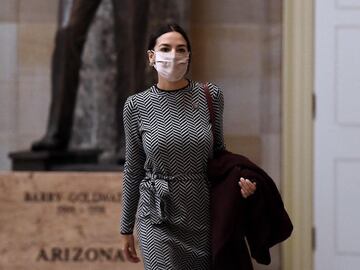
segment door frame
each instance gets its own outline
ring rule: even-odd
[[[281,265],[283,270],[313,270],[313,264],[313,177],[313,149],[313,118],[314,104],[313,99],[314,77],[314,23],[315,5],[314,0],[303,0],[299,1],[289,0],[283,0],[283,20],[282,99],[282,172],[281,188],[284,200],[285,206],[288,211],[294,225],[294,231],[291,237],[281,247]]]

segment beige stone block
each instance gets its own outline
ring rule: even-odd
[[[272,77],[269,75],[263,79],[264,83],[263,88],[261,92],[261,103],[260,107],[261,119],[261,134],[279,134],[281,131],[281,84],[280,73],[277,77],[274,73]]]
[[[262,150],[261,154],[262,158],[262,166],[265,170],[273,179],[277,185],[280,190],[281,178],[281,133],[278,134],[269,134],[261,136],[262,146]]]
[[[19,24],[19,33],[18,37],[19,43],[18,49],[19,65],[19,70],[20,74],[33,75],[41,75],[45,73],[45,72],[49,73],[50,71],[51,59],[54,46],[54,37],[56,29],[56,25],[51,23],[47,24],[37,24]]]
[[[263,57],[263,39],[265,35],[261,27],[252,25],[232,26],[216,26],[212,25],[207,27],[205,25],[192,28],[192,31],[194,52],[192,65],[193,77],[201,81],[213,81],[218,84],[223,88],[225,101],[224,122],[224,129],[226,134],[249,135],[260,135],[261,114],[260,101],[260,93],[262,86],[264,62]]]
[[[21,23],[57,23],[57,16],[59,1],[57,0],[19,0],[19,18]]]
[[[281,70],[282,58],[282,26],[281,24],[275,24],[268,27],[267,28],[267,32],[264,47],[264,53],[266,56],[265,60],[266,62],[266,72],[273,72],[271,71],[276,70],[280,71]]]
[[[224,95],[224,117],[223,121],[224,125],[224,131],[226,134],[247,135],[259,136],[261,128],[260,126],[261,122],[261,110],[260,103],[261,77],[256,80],[254,79],[248,80],[238,79],[230,80],[232,79],[218,81],[220,87],[222,87]]]
[[[121,209],[121,189],[122,173],[8,173],[0,175],[0,254],[0,269],[29,269],[46,270],[81,269],[102,270],[122,269],[137,270],[144,269],[142,264],[130,264],[123,261],[119,231],[119,224]]]
[[[0,0],[0,22],[16,22],[18,18],[18,1],[14,0]]]
[[[262,133],[279,133],[281,126],[281,72],[282,68],[281,66],[282,62],[281,35],[281,26],[273,25],[268,28],[267,37],[264,48],[265,48],[264,53],[266,61],[264,67],[263,80],[261,94],[261,127]]]
[[[19,135],[26,134],[30,134],[36,136],[34,137],[41,136],[44,132],[46,127],[48,114],[48,110],[50,101],[50,77],[48,73],[43,76],[21,76],[19,80],[18,105],[17,110],[17,114],[18,118],[17,122],[18,126],[17,128]]]
[[[268,22],[273,23],[280,23],[282,22],[283,6],[283,1],[281,0],[266,0],[267,8],[266,7],[267,13]]]
[[[261,143],[261,139],[260,137],[252,136],[242,136],[230,134],[225,134],[224,138],[225,140],[226,147],[228,150],[238,154],[244,155],[254,162],[259,165],[261,165],[261,150],[262,146]]]
[[[262,51],[264,34],[260,26],[253,25],[197,25],[192,28],[191,33],[193,50],[192,55],[192,73],[195,78],[201,80],[222,80],[230,78],[247,79],[255,78],[258,79],[261,75],[263,66]]]
[[[266,9],[266,1],[260,0],[245,1],[233,0],[211,1],[201,0],[191,1],[191,19],[192,23],[222,24],[256,23],[261,24],[266,20],[266,13],[268,12]]]
[[[16,111],[17,101],[17,81],[0,81],[0,134],[6,134],[13,133],[16,128],[16,115],[17,109]]]
[[[0,63],[0,81],[4,81],[15,80],[17,75],[17,33],[18,35],[17,29],[17,25],[14,23],[0,23]]]

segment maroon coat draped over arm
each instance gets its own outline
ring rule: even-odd
[[[293,226],[285,208],[279,192],[273,180],[259,167],[244,156],[224,151],[216,159],[216,161],[209,161],[208,173],[209,179],[212,183],[211,198],[212,230],[212,253],[213,269],[230,270],[251,270],[253,269],[248,249],[244,238],[246,238],[250,251],[251,256],[259,263],[264,264],[270,264],[271,260],[269,249],[276,244],[282,242],[290,236],[293,229]],[[240,177],[246,178],[257,183],[257,191],[251,196],[246,199],[242,197],[238,183]]]

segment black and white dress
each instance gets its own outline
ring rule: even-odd
[[[124,168],[123,195],[123,211],[121,221],[121,233],[133,233],[136,215],[137,221],[138,236],[146,270],[203,270],[210,269],[211,256],[210,247],[210,230],[209,185],[206,174],[207,159],[212,155],[213,143],[215,151],[224,149],[222,121],[223,109],[223,94],[217,86],[209,84],[210,93],[213,99],[213,105],[215,113],[215,142],[212,138],[210,118],[203,85],[197,82],[190,81],[187,87],[173,91],[165,91],[153,86],[145,91],[128,97],[124,107],[124,122],[126,142],[126,160]]]

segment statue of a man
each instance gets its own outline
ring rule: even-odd
[[[42,139],[32,144],[32,151],[51,150],[67,150],[70,140],[78,87],[82,53],[88,30],[91,23],[102,0],[60,0],[60,11],[65,8],[69,11],[61,14],[55,42],[55,47],[52,60],[52,75],[51,80],[52,96],[46,133]],[[124,147],[124,134],[122,120],[122,109],[127,96],[145,88],[146,74],[145,68],[146,60],[144,54],[146,47],[149,7],[149,0],[112,0],[114,12],[115,43],[117,58],[116,63],[117,67],[116,86],[117,110],[116,117],[118,142],[120,147]],[[123,152],[123,149],[118,149],[117,152]]]

